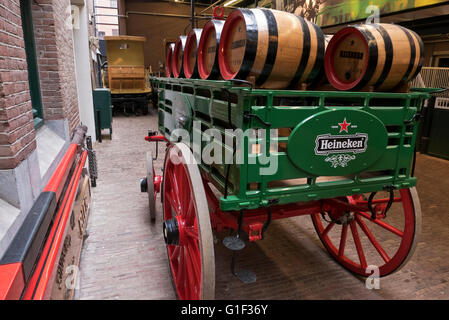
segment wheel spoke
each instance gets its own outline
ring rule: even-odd
[[[356,247],[357,252],[361,266],[364,269],[362,270],[366,270],[367,264],[363,249],[358,233],[355,222],[354,221],[350,223],[351,230]]]
[[[181,206],[183,205],[182,198],[185,193],[185,173],[183,169],[182,164],[179,164],[174,167],[173,173],[174,179],[176,182],[176,192]]]
[[[187,296],[185,297],[188,299],[193,299],[194,297],[195,290],[196,284],[196,274],[193,267],[192,262],[192,258],[190,254],[188,246],[184,248],[185,257],[186,273],[187,278],[186,285],[187,283],[186,292]]]
[[[327,227],[325,229],[322,234],[323,237],[326,236],[335,224],[336,223],[332,222],[330,223],[329,223]]]
[[[366,235],[374,247],[385,262],[388,263],[390,260],[390,258],[386,252],[375,238],[364,222],[359,218],[361,217],[356,216],[356,221],[359,225],[362,230]]]
[[[178,215],[179,213],[179,207],[180,209],[181,205],[179,195],[179,189],[176,177],[175,178],[174,170],[170,172],[169,176],[171,188],[171,194],[173,199],[177,204],[178,211],[177,209],[176,211]]]
[[[180,252],[179,246],[174,246],[174,248],[170,256],[170,260],[172,260],[172,261],[176,259],[177,260],[179,256],[179,252]]]
[[[177,282],[177,287],[181,289],[185,289],[185,267],[186,269],[185,262],[184,251],[182,247],[180,247],[180,257],[178,265],[177,275],[176,284]]]
[[[370,221],[376,224],[393,233],[399,236],[399,237],[403,237],[403,232],[392,226],[378,219],[371,219],[371,215],[367,213],[363,212],[359,212],[356,214],[359,214]]]
[[[174,210],[177,216],[181,214],[180,209],[178,204],[175,200],[174,195],[173,197],[173,192],[167,192],[166,197],[168,200],[170,204],[170,205]]]
[[[193,227],[184,227],[184,231],[186,235],[190,237],[193,241],[198,241],[199,239],[197,230]]]
[[[201,282],[201,267],[199,261],[200,258],[198,253],[197,252],[193,247],[191,247],[196,245],[192,241],[188,241],[190,242],[188,246],[186,247],[187,257],[188,262],[190,267],[189,273],[193,279],[195,284],[199,291],[199,287]]]
[[[187,225],[191,226],[192,225],[195,218],[196,214],[193,201],[190,201],[189,204],[188,208],[182,213]]]
[[[338,254],[341,258],[344,254],[344,252],[346,243],[347,235],[348,225],[343,225],[341,233],[341,237],[339,246],[339,250]]]

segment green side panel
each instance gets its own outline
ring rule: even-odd
[[[412,161],[418,126],[415,115],[420,111],[423,101],[429,97],[429,92],[393,93],[275,90],[253,89],[247,86],[238,86],[230,81],[214,81],[161,78],[150,78],[159,87],[159,131],[169,139],[176,128],[186,129],[191,137],[198,136],[202,138],[183,142],[187,143],[200,161],[200,170],[223,194],[227,184],[228,196],[220,198],[220,208],[227,211],[257,208],[268,205],[270,200],[280,204],[316,200],[379,191],[388,186],[399,188],[409,188],[416,185],[416,178],[410,176]],[[192,116],[188,126],[180,124],[183,118]],[[232,165],[225,161],[233,158]],[[242,148],[235,148],[237,142]],[[230,177],[226,180],[228,169]],[[205,154],[209,160],[205,161]]]
[[[93,99],[94,109],[95,123],[97,127],[98,125],[97,116],[100,112],[101,129],[112,129],[112,111],[111,94],[109,89],[98,88],[93,90]]]

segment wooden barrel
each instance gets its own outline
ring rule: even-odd
[[[419,36],[414,32],[398,25],[388,24],[365,24],[367,25],[348,26],[336,33],[330,42],[326,51],[325,62],[325,69],[328,80],[338,90],[366,90],[387,91],[393,89],[402,83],[409,82],[417,76],[421,69],[424,57],[424,46]]]
[[[209,21],[204,25],[200,41],[198,47],[198,68],[199,74],[202,79],[214,80],[219,78],[220,74],[218,58],[218,53],[219,45],[222,29],[223,29],[224,21],[214,19]]]
[[[280,89],[300,84],[313,82],[318,76],[320,71],[324,72],[324,34],[319,27],[299,16],[281,11],[257,8],[259,9],[237,9],[229,14],[222,31],[219,49],[219,63],[221,74],[224,79],[254,79],[257,87],[263,88]]]
[[[179,37],[175,43],[175,46],[173,50],[172,63],[172,72],[174,77],[177,78],[183,78],[185,77],[184,73],[183,62],[183,57],[186,40],[187,36],[179,36]]]
[[[171,77],[172,75],[172,58],[175,44],[173,43],[172,43],[168,45],[166,54],[165,69],[166,77]]]
[[[183,60],[184,72],[186,78],[199,78],[197,62],[197,57],[198,45],[201,37],[202,29],[195,28],[188,34],[185,45],[184,54]]]

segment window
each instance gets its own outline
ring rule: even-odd
[[[27,64],[28,72],[28,76],[34,123],[36,129],[42,125],[43,123],[42,100],[40,86],[39,73],[36,54],[36,49],[34,36],[31,5],[31,1],[24,0],[20,0],[20,5],[23,31]]]
[[[107,36],[118,35],[119,33],[118,9],[117,5],[117,1],[109,0],[96,0],[94,8],[95,12],[95,23],[98,35],[103,33]]]

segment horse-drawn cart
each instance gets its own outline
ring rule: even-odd
[[[167,143],[162,177],[155,174],[151,152],[147,156],[148,176],[141,181],[142,191],[148,192],[151,218],[155,218],[156,193],[161,193],[163,212],[163,227],[171,271],[178,296],[182,299],[213,299],[215,292],[215,266],[213,232],[228,229],[234,232],[223,240],[224,245],[235,252],[243,248],[246,240],[252,241],[261,240],[273,220],[310,214],[319,237],[329,254],[343,266],[354,273],[364,276],[371,275],[373,266],[377,268],[380,276],[386,276],[400,269],[411,256],[416,246],[421,223],[421,212],[413,169],[414,150],[420,107],[429,94],[422,92],[400,93],[270,90],[255,89],[247,82],[151,78],[158,87],[159,134],[150,131],[146,141]],[[244,282],[255,281],[255,275],[236,268],[233,258],[231,271]]]

